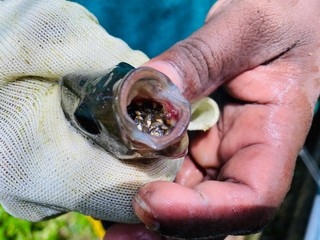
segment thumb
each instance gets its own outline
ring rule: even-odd
[[[280,56],[296,44],[294,34],[289,32],[290,26],[280,18],[282,11],[291,11],[289,6],[283,6],[280,4],[268,3],[268,1],[256,1],[252,0],[244,1],[220,0],[210,11],[205,25],[188,38],[176,44],[170,49],[145,64],[145,65],[156,69],[167,75],[180,89],[185,97],[191,101],[209,94],[220,85],[247,70],[272,60]],[[286,37],[282,38],[285,33]]]

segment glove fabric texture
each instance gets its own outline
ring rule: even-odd
[[[107,152],[84,137],[67,121],[61,108],[59,80],[64,75],[70,73],[83,73],[88,74],[102,72],[123,61],[136,67],[149,60],[141,51],[133,51],[122,41],[109,35],[98,23],[95,17],[78,4],[61,0],[0,0],[0,204],[13,216],[31,221],[38,221],[72,211],[76,211],[95,218],[117,222],[134,223],[140,222],[133,212],[131,204],[132,198],[139,187],[148,182],[156,180],[173,181],[183,159],[171,160],[163,160],[125,161],[116,159]]]

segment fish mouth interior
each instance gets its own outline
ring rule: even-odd
[[[138,130],[144,133],[157,137],[165,136],[171,133],[174,128],[176,124],[178,119],[178,115],[174,108],[168,102],[161,100],[157,100],[151,97],[147,97],[146,92],[142,95],[135,96],[131,101],[127,107],[127,112],[130,117],[135,123]]]
[[[122,139],[128,147],[140,153],[147,152],[155,152],[155,154],[165,154],[158,151],[166,151],[167,148],[172,148],[175,144],[179,144],[180,140],[186,135],[187,128],[190,118],[190,107],[189,103],[180,93],[178,88],[163,74],[153,69],[145,67],[140,67],[130,72],[119,85],[117,85],[118,96],[115,100],[115,109],[121,113],[118,117],[122,131]]]

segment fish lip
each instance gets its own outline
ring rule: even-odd
[[[116,111],[123,114],[118,114],[118,119],[120,127],[123,128],[123,139],[129,144],[131,149],[139,151],[144,151],[143,146],[158,151],[165,149],[171,145],[179,142],[187,132],[187,128],[191,117],[191,111],[190,104],[182,95],[177,86],[173,84],[171,80],[164,74],[154,69],[147,67],[140,67],[131,71],[130,71],[116,87],[115,102],[114,106]],[[133,98],[139,94],[139,85],[143,85],[143,89],[149,94],[149,98],[155,101],[165,104],[171,104],[174,109],[178,112],[178,120],[176,125],[168,135],[159,137],[144,133],[138,130],[135,123],[128,114],[127,107],[131,102]]]

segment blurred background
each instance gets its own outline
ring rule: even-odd
[[[90,240],[95,240],[102,239],[104,232],[99,222],[78,213],[69,213],[54,219],[46,221],[35,223],[19,219],[14,218],[4,211],[2,207],[0,207],[0,239],[3,240]]]

